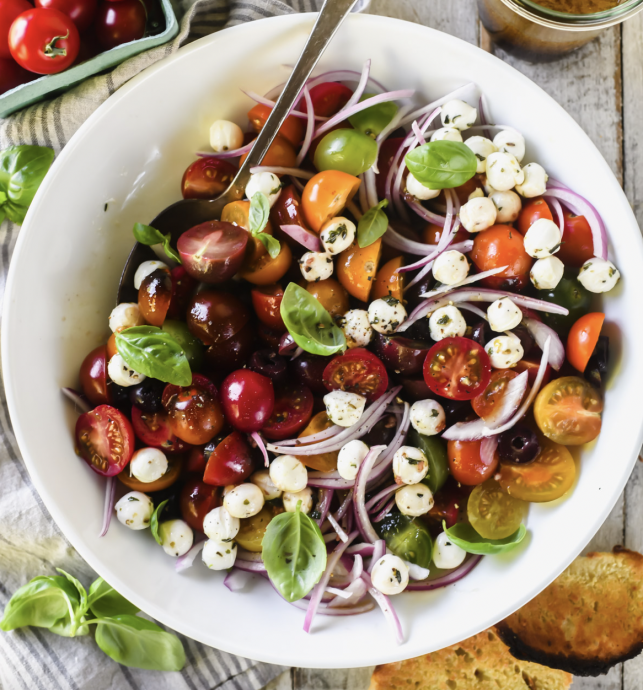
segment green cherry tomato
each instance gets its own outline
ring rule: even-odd
[[[413,427],[409,433],[407,439],[407,444],[416,447],[422,451],[428,460],[429,469],[427,475],[422,481],[431,491],[434,494],[442,488],[449,475],[449,468],[446,442],[438,436],[428,436],[418,433]]]
[[[566,271],[556,288],[547,290],[537,290],[536,294],[538,298],[567,308],[570,312],[567,316],[555,314],[543,313],[543,320],[560,334],[566,335],[574,323],[582,316],[588,313],[591,309],[591,294],[577,281],[577,270]]]
[[[340,129],[327,133],[317,147],[314,158],[315,167],[320,171],[331,170],[337,170],[355,176],[363,173],[371,167],[377,158],[377,144],[374,140],[358,131],[350,129]]]
[[[394,554],[405,560],[427,569],[431,563],[433,551],[433,542],[429,530],[421,520],[402,515],[396,507],[383,520],[374,525],[379,534],[386,542],[387,547]]]
[[[204,347],[202,343],[192,335],[185,323],[179,321],[167,320],[162,324],[162,329],[168,333],[176,340],[183,350],[188,360],[191,370],[195,371],[199,370],[203,362],[204,352]]]
[[[374,139],[378,136],[391,121],[398,111],[398,106],[392,102],[387,102],[376,105],[357,113],[348,119],[350,124],[357,130]],[[373,97],[373,94],[364,94],[360,100],[362,102]]]

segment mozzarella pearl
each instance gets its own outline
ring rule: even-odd
[[[454,285],[465,279],[469,271],[469,264],[464,254],[455,250],[448,250],[439,255],[434,262],[432,270],[434,278],[445,285]]]
[[[510,330],[518,326],[522,320],[522,312],[518,306],[508,297],[504,297],[490,304],[487,310],[487,314],[489,321],[489,325],[492,330],[498,332],[502,332]]]
[[[460,130],[454,127],[444,127],[434,131],[430,139],[431,142],[447,140],[449,141],[463,142],[462,136]]]
[[[490,198],[484,197],[476,197],[463,204],[459,213],[460,220],[464,228],[471,233],[479,232],[487,229],[495,224],[497,216],[496,206]]]
[[[394,454],[392,467],[396,483],[401,484],[413,485],[418,484],[427,475],[429,467],[425,454],[419,449],[412,446],[402,446]]]
[[[145,323],[143,316],[141,314],[138,304],[134,303],[121,303],[114,308],[110,314],[109,319],[109,326],[113,333],[119,332],[127,328],[144,325]]]
[[[133,530],[141,530],[149,527],[151,518],[154,511],[154,506],[152,501],[145,493],[134,491],[126,494],[115,504],[115,509],[118,520],[124,525]]]
[[[506,369],[514,366],[524,357],[524,351],[520,340],[514,336],[498,336],[486,344],[485,349],[490,358],[492,367],[496,369]]]
[[[588,291],[595,293],[600,293],[607,292],[614,288],[620,278],[620,273],[616,268],[612,262],[595,257],[585,262],[579,271],[578,280]]]
[[[448,126],[456,128],[461,131],[466,130],[474,124],[477,118],[477,110],[465,102],[457,99],[446,102],[442,107],[440,115],[443,126]]]
[[[136,271],[134,279],[134,286],[136,290],[138,290],[145,278],[156,270],[165,269],[169,271],[169,267],[163,262],[156,260],[149,260],[140,264]]]
[[[235,150],[243,146],[244,136],[242,129],[235,123],[225,120],[217,120],[211,125],[210,132],[210,144],[213,150],[218,153],[231,150]]]
[[[108,374],[111,380],[118,385],[125,387],[136,385],[146,379],[146,376],[135,371],[128,366],[120,354],[113,355],[108,364]]]
[[[233,540],[237,535],[240,529],[240,520],[232,516],[225,507],[221,506],[208,512],[203,521],[203,530],[207,537],[216,541],[223,542],[228,542]]]
[[[359,422],[363,412],[366,402],[366,397],[354,393],[336,390],[325,395],[323,399],[328,417],[334,424],[344,427],[349,427]]]
[[[337,471],[343,479],[350,481],[355,479],[358,473],[361,464],[369,451],[369,448],[362,440],[356,439],[349,442],[342,447],[339,452],[337,462]]]
[[[531,281],[536,289],[555,289],[562,278],[564,273],[564,265],[562,261],[553,255],[536,261],[531,268],[530,275]]]
[[[260,488],[254,484],[250,483],[244,483],[236,487],[227,493],[223,501],[224,506],[233,518],[248,518],[253,516],[260,512],[264,504],[264,497]]]
[[[400,301],[392,296],[375,300],[368,306],[368,316],[371,327],[376,331],[383,334],[389,334],[394,332],[397,328],[407,317],[407,313],[404,307]]]
[[[522,202],[518,194],[510,190],[508,191],[497,191],[492,194],[491,198],[496,208],[497,213],[496,218],[496,223],[513,223],[518,217],[522,208]]]
[[[184,521],[180,519],[176,519],[163,522],[159,526],[159,537],[163,548],[166,554],[175,557],[180,557],[189,551],[193,544],[193,532],[189,525]]]
[[[410,420],[413,427],[418,433],[429,436],[435,435],[443,431],[446,425],[446,421],[444,409],[440,403],[431,399],[417,401],[411,406],[410,413]]]
[[[486,176],[489,184],[497,191],[506,191],[511,189],[524,181],[525,175],[515,157],[511,154],[500,152],[489,154],[486,164]]]
[[[456,568],[462,564],[466,556],[466,552],[460,547],[450,541],[448,536],[444,531],[437,536],[434,546],[433,557],[433,562],[437,568],[448,570]]]
[[[551,220],[544,218],[538,218],[529,228],[524,237],[524,247],[526,252],[531,256],[538,259],[545,258],[554,254],[559,251],[562,237],[559,226]]]
[[[297,505],[301,500],[301,512],[308,515],[311,511],[313,506],[312,489],[308,488],[305,488],[297,492],[284,492],[282,498],[283,502],[283,506],[286,512],[296,512]]]
[[[164,453],[160,450],[156,448],[143,448],[135,452],[132,457],[130,464],[130,475],[144,483],[148,483],[153,482],[161,478],[167,471],[168,465],[168,461]]]
[[[429,488],[423,484],[417,484],[410,486],[405,486],[395,492],[395,501],[398,508],[402,514],[412,517],[417,517],[426,514],[433,507],[434,503],[433,495]]]
[[[484,189],[485,195],[489,196],[493,195],[497,190],[492,187],[488,180],[487,175],[479,175],[479,179]]]
[[[371,341],[373,334],[373,330],[370,324],[368,313],[366,310],[358,309],[352,309],[337,319],[337,324],[342,330],[344,334],[349,348],[366,347]]]
[[[523,168],[524,176],[524,180],[516,184],[516,191],[526,198],[532,198],[542,195],[546,190],[546,185],[548,176],[543,167],[536,163],[530,163]]]
[[[209,569],[214,570],[225,570],[231,568],[235,562],[237,554],[237,545],[233,542],[229,543],[221,542],[209,538],[205,543],[202,552],[202,560]]]
[[[308,480],[308,474],[305,466],[297,457],[290,455],[278,456],[270,465],[269,472],[270,479],[275,486],[282,491],[297,492],[302,490],[306,487]]]
[[[265,500],[268,501],[276,499],[281,496],[282,492],[274,483],[270,477],[270,473],[268,469],[263,469],[256,472],[250,477],[250,481],[261,489]]]
[[[324,252],[305,252],[299,261],[301,273],[308,282],[318,282],[329,278],[333,275],[334,266],[331,254]]]
[[[512,154],[519,163],[523,160],[525,153],[525,139],[520,133],[514,130],[502,130],[494,137],[493,142],[499,151]]]
[[[474,136],[467,139],[464,143],[475,154],[477,161],[477,173],[484,173],[486,169],[486,160],[489,155],[498,151],[498,149],[494,143],[486,137],[480,136]]]
[[[356,227],[354,223],[348,219],[343,217],[335,217],[326,223],[323,227],[320,234],[320,239],[325,250],[328,254],[335,255],[347,249],[353,243],[356,232]]]
[[[436,342],[448,337],[464,336],[467,326],[465,319],[459,309],[454,306],[450,305],[438,309],[431,315],[429,320],[430,336]]]
[[[401,558],[392,554],[386,554],[377,561],[372,569],[371,576],[372,583],[375,588],[384,594],[389,595],[399,594],[405,589],[409,582],[409,571],[407,566]]]
[[[274,173],[268,172],[251,173],[250,179],[245,188],[246,197],[251,200],[256,193],[261,192],[267,197],[270,207],[274,205],[281,193],[281,181]]]
[[[406,181],[406,186],[407,192],[419,200],[428,200],[436,198],[440,194],[441,190],[433,190],[419,182],[410,172]]]

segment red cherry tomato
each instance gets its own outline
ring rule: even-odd
[[[429,519],[435,521],[441,528],[443,519],[449,528],[457,523],[461,515],[466,514],[466,508],[469,494],[471,490],[463,485],[457,483],[453,477],[448,477],[446,483],[434,496],[435,500],[434,506],[427,515]]]
[[[343,108],[351,97],[353,93],[349,88],[339,83],[333,82],[325,82],[314,87],[310,90],[310,94],[314,113],[319,116],[328,117],[334,115]],[[307,113],[307,105],[305,99],[301,99],[299,106],[300,110]]]
[[[431,391],[437,395],[456,400],[471,400],[483,391],[489,382],[491,374],[491,362],[483,347],[474,341],[463,337],[444,338],[432,346],[426,357],[423,370],[424,380]]]
[[[75,431],[77,449],[79,454],[95,472],[104,476],[113,476],[119,473],[129,462],[133,454],[135,440],[132,426],[127,418],[118,410],[108,405],[100,405],[92,411],[85,413],[78,418]]]
[[[259,320],[271,329],[283,332],[287,330],[280,312],[280,307],[283,297],[284,291],[280,284],[274,284],[272,285],[262,286],[253,288],[251,293],[252,297],[253,306]]]
[[[553,221],[553,215],[546,201],[541,198],[534,198],[527,202],[523,207],[516,223],[518,231],[524,236],[532,224],[537,220],[543,218]]]
[[[110,403],[107,387],[107,347],[103,345],[94,349],[86,356],[81,365],[79,375],[82,391],[88,400],[94,405],[104,405]]]
[[[437,245],[441,237],[443,231],[443,227],[432,223],[428,223],[422,233],[422,241],[428,244]],[[453,242],[461,242],[470,239],[471,235],[461,226],[460,226],[454,238]]]
[[[483,461],[480,453],[482,441],[448,441],[447,450],[450,471],[455,480],[465,485],[470,486],[481,484],[493,475],[498,465],[498,456],[496,452],[490,464]]]
[[[183,319],[192,295],[198,285],[197,281],[189,275],[183,266],[177,266],[171,270],[172,288],[172,295],[169,308],[166,316],[171,319]]]
[[[594,249],[592,233],[590,226],[584,216],[576,216],[569,212],[564,212],[564,230],[563,239],[559,250],[555,255],[567,266],[579,268],[588,260],[594,256]]]
[[[470,256],[480,272],[504,266],[508,267],[498,274],[483,279],[479,284],[492,289],[508,289],[519,290],[525,287],[529,281],[529,272],[534,261],[527,253],[524,248],[524,237],[511,226],[501,224],[492,227],[475,235],[474,244]]]
[[[292,115],[287,117],[279,130],[279,134],[294,146],[301,144],[305,134],[305,123],[303,119]],[[251,126],[257,133],[261,131],[273,109],[270,105],[256,104],[248,113],[248,117]]]
[[[142,38],[145,32],[146,16],[146,10],[141,0],[121,0],[117,2],[103,2],[99,7],[94,24],[96,37],[100,45],[106,50],[128,42]]]
[[[70,17],[80,33],[89,28],[93,20],[97,10],[97,0],[35,0],[35,7],[55,9]]]
[[[188,479],[181,491],[179,501],[182,518],[192,529],[203,532],[203,520],[208,513],[221,505],[221,493],[219,488],[207,485],[197,477]]]
[[[164,412],[152,413],[143,412],[137,407],[133,405],[131,415],[132,425],[136,436],[141,442],[147,446],[159,448],[166,454],[179,453],[183,452],[189,449],[189,445],[174,435],[168,415]]]
[[[273,413],[261,430],[269,440],[281,440],[293,437],[306,426],[312,415],[314,402],[313,396],[310,390],[304,386],[298,385],[287,385],[277,390]]]
[[[388,376],[385,366],[377,356],[363,348],[354,348],[341,355],[334,357],[327,365],[323,373],[323,382],[328,390],[342,390],[365,396],[370,401],[377,400],[388,389]]]
[[[230,184],[237,172],[237,168],[226,160],[214,158],[199,158],[187,168],[183,176],[181,186],[183,198],[188,199],[194,198],[201,199],[214,199],[223,193]]]
[[[403,137],[388,138],[381,144],[378,160],[378,166],[379,172],[376,176],[376,183],[378,198],[382,199],[386,197],[386,183],[393,160],[404,140]]]
[[[528,385],[533,386],[535,380],[540,366],[540,358],[536,359],[530,357],[526,357],[515,365],[512,370],[519,374],[524,371],[528,371]],[[549,364],[547,365],[542,383],[541,388],[545,386],[550,381],[552,370]]]
[[[13,59],[26,69],[37,74],[52,74],[61,72],[71,66],[77,57],[80,46],[80,39],[78,30],[73,22],[68,16],[57,10],[36,8],[28,10],[15,19],[9,31],[9,46]]]
[[[210,454],[215,447],[213,441],[205,445],[192,448],[186,462],[184,463],[185,472],[192,474],[198,474],[202,476],[206,466],[207,460]]]
[[[493,420],[506,394],[507,387],[512,380],[519,375],[514,369],[502,369],[497,370],[492,373],[488,384],[483,391],[472,400],[472,405],[473,409],[478,416],[486,420]],[[520,403],[520,401],[516,401],[516,409]]]
[[[210,452],[205,469],[203,480],[206,484],[216,486],[223,486],[242,483],[251,475],[255,467],[252,451],[241,433],[234,431],[218,443]]]
[[[14,88],[35,78],[35,75],[31,74],[12,59],[8,59],[0,58],[0,95]]]
[[[271,210],[271,220],[275,229],[275,233],[280,241],[285,241],[290,244],[292,248],[301,248],[301,246],[297,247],[298,243],[280,230],[280,225],[298,225],[307,230],[309,229],[302,212],[300,196],[294,185],[289,185],[282,190],[280,195]]]
[[[568,361],[580,372],[584,372],[588,362],[597,345],[601,330],[605,317],[604,313],[597,312],[586,314],[576,321],[570,330],[567,341],[567,347],[566,352]]]
[[[222,382],[220,396],[226,420],[236,429],[246,433],[260,431],[272,414],[274,407],[274,393],[272,381],[267,377],[247,369],[240,369],[231,374]]]
[[[257,347],[255,328],[253,322],[248,322],[238,333],[224,341],[218,342],[208,348],[205,354],[206,360],[210,366],[209,372],[218,382],[227,374],[241,367],[252,354]]]
[[[229,293],[219,292],[212,290],[204,290],[193,296],[188,306],[186,321],[191,333],[207,345],[212,345],[225,341],[239,332],[250,320],[250,312],[241,301]]]
[[[19,15],[34,8],[27,0],[0,0],[0,58],[11,59],[11,53],[8,41],[9,33],[12,23]]]

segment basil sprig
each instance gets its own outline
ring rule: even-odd
[[[171,233],[164,234],[155,228],[139,223],[135,223],[133,230],[134,236],[137,242],[147,246],[162,244],[165,252],[168,257],[178,263],[182,263],[180,256],[176,250],[171,245]]]
[[[280,313],[289,332],[298,346],[309,353],[327,356],[346,349],[346,341],[343,332],[336,325],[328,312],[315,297],[305,289],[291,282],[285,290],[280,307]]]
[[[300,599],[307,595],[319,581],[326,568],[327,556],[326,546],[319,527],[315,521],[301,511],[301,501],[299,501],[294,512],[282,513],[271,520],[262,541],[262,558],[271,581],[286,600],[292,602]]]
[[[50,148],[27,145],[11,146],[0,153],[0,223],[6,217],[11,221],[19,224],[23,222],[27,211],[38,189],[50,167],[54,159],[54,151]]]
[[[116,345],[119,353],[127,365],[132,369],[146,376],[168,383],[181,386],[191,385],[192,375],[188,360],[183,350],[177,341],[167,332],[157,327],[149,326],[137,326],[122,331],[116,335]]]
[[[446,140],[426,143],[405,155],[405,161],[409,170],[422,185],[434,190],[458,187],[465,183],[475,175],[477,167],[477,159],[473,152],[464,143]]]
[[[162,545],[162,541],[159,534],[159,520],[162,512],[169,499],[166,499],[158,505],[155,509],[151,518],[150,525],[151,531],[154,538],[159,545]]]
[[[83,586],[75,577],[58,569],[62,576],[38,576],[15,592],[5,608],[0,629],[6,631],[29,626],[45,628],[58,635],[69,637],[89,634],[89,625],[96,625],[95,640],[100,648],[115,661],[126,666],[149,670],[180,671],[185,664],[185,654],[180,640],[151,621],[136,616],[139,610],[100,577],[90,586],[89,595]]]
[[[264,232],[268,222],[270,211],[270,205],[267,196],[261,192],[257,192],[253,196],[250,203],[249,216],[249,229],[252,236],[260,240],[263,244],[271,258],[276,258],[279,254],[281,250],[280,242],[269,234]]]
[[[383,209],[388,206],[388,202],[385,198],[365,213],[359,221],[357,230],[358,244],[360,248],[368,247],[384,235],[388,227],[388,218]]]
[[[525,525],[521,524],[518,530],[508,537],[501,539],[494,540],[485,538],[479,535],[471,525],[466,523],[458,523],[449,529],[443,521],[443,528],[450,541],[461,548],[468,553],[480,555],[491,555],[503,553],[511,550],[517,546],[524,538],[527,532]]]

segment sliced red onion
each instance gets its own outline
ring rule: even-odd
[[[175,561],[175,571],[178,573],[188,569],[193,566],[196,556],[201,552],[205,544],[206,539],[202,539],[196,543],[182,556]]]
[[[364,174],[357,175],[361,182],[358,192],[359,203],[363,214],[367,213],[369,209],[368,196],[365,183],[364,182]]]
[[[303,91],[303,95],[307,108],[307,125],[304,140],[300,151],[296,158],[296,162],[298,166],[303,162],[309,150],[313,138],[313,134],[315,126],[315,116],[312,101],[308,87],[304,86]]]
[[[465,576],[472,571],[482,558],[480,555],[475,555],[466,560],[462,565],[442,576],[428,582],[423,582],[411,583],[407,586],[406,591],[429,591],[441,588],[453,584]]]
[[[333,599],[328,605],[328,608],[337,608],[358,605],[367,593],[367,587],[365,582],[359,576],[343,590],[344,594],[348,594],[350,595],[348,599],[338,598]]]
[[[390,494],[396,491],[401,487],[397,484],[394,484],[387,487],[381,491],[372,498],[365,504],[366,508],[369,512],[373,509],[378,509],[378,504],[388,498]]]
[[[334,587],[328,586],[326,589],[326,593],[332,594],[341,599],[347,600],[351,598],[351,593],[341,589]]]
[[[367,572],[370,574],[378,560],[382,558],[386,553],[386,542],[382,539],[378,539],[374,544],[373,555],[369,566]]]
[[[329,428],[311,435],[299,438],[283,440],[279,442],[281,446],[297,446],[324,440],[335,436],[344,429],[338,425],[334,425]],[[292,449],[296,451],[296,448]]]
[[[346,551],[346,555],[359,555],[363,558],[368,558],[372,557],[374,549],[373,543],[361,543],[349,547]]]
[[[335,519],[338,521],[344,517],[348,512],[352,504],[353,500],[353,489],[351,489],[347,494],[335,515]]]
[[[75,390],[64,386],[61,390],[64,396],[68,398],[76,407],[80,409],[81,413],[87,413],[93,409],[91,405],[82,394]]]
[[[310,89],[322,83],[331,81],[342,82],[346,81],[350,82],[354,82],[359,80],[361,76],[360,72],[353,70],[332,70],[324,73],[308,81],[308,85]],[[381,91],[386,91],[386,87],[381,84],[382,83],[369,76],[369,80],[368,81]]]
[[[252,100],[263,105],[274,108],[276,102],[264,96],[261,96],[252,91],[241,89],[242,92]],[[288,114],[301,119],[308,119],[308,114],[301,111],[291,110]],[[316,115],[313,113],[313,120],[326,121],[328,118]],[[309,112],[313,111],[310,107],[308,111]]]
[[[325,534],[323,534],[323,539],[325,543],[327,543],[338,540],[337,539],[337,534],[334,532],[329,532]]]
[[[359,468],[355,483],[354,506],[354,512],[357,522],[358,528],[364,539],[374,544],[380,539],[372,526],[365,505],[365,495],[367,483],[370,473],[377,459],[386,446],[372,446]]]
[[[316,611],[316,615],[343,616],[357,615],[371,611],[375,607],[372,601],[368,600],[364,604],[353,606],[341,606],[336,605],[331,608],[330,604],[320,604]],[[302,600],[292,602],[288,602],[294,607],[304,611],[308,611],[309,602]]]
[[[453,285],[443,285],[438,288],[422,294],[421,297],[427,299],[432,299],[438,295],[443,294],[462,287],[466,285],[474,283],[487,277],[492,276],[507,269],[507,266],[502,266],[469,276],[460,282]]]
[[[522,324],[525,326],[534,339],[539,348],[543,350],[547,338],[551,339],[550,344],[549,365],[558,372],[565,361],[566,354],[564,345],[556,332],[548,326],[540,321],[523,316]]]
[[[548,201],[554,209],[558,219],[558,223],[561,235],[561,241],[563,237],[565,225],[564,220],[564,216],[562,208],[560,203],[557,198],[551,197]]]
[[[351,97],[343,107],[342,110],[349,110],[353,105],[357,104],[364,93],[370,76],[371,59],[368,59],[364,64],[357,87],[356,88]]]
[[[196,156],[203,158],[224,158],[222,159],[240,157],[251,151],[254,145],[254,140],[238,149],[220,152],[197,152]]]
[[[226,576],[223,584],[232,592],[236,592],[245,588],[245,587],[252,577],[250,572],[238,569],[233,567]]]
[[[260,573],[267,573],[265,566],[261,560],[261,562],[253,561],[248,561],[237,558],[235,561],[235,567],[241,570],[249,572]]]
[[[362,218],[363,214],[362,212],[352,200],[346,204],[346,207],[355,218],[358,222]]]
[[[372,523],[378,523],[382,521],[391,511],[395,505],[395,496],[388,501],[385,505],[372,519]]]
[[[364,570],[363,561],[363,557],[359,554],[355,554],[354,559],[353,566],[350,573],[351,581],[353,582],[359,579],[361,575]]]
[[[442,216],[431,211],[425,207],[416,199],[405,196],[404,200],[411,209],[421,218],[426,221],[442,227],[445,223],[445,218]]]
[[[379,202],[376,185],[376,176],[373,168],[371,168],[365,172],[363,177],[364,181],[364,186],[366,190],[367,202],[370,208],[377,206]]]
[[[367,573],[363,573],[361,577],[367,585],[369,593],[380,607],[387,621],[393,630],[397,644],[401,644],[405,641],[401,624],[389,597],[385,595],[373,586],[370,577]]]
[[[285,175],[310,180],[315,174],[315,173],[299,168],[294,168],[279,166],[256,166],[250,169],[251,174],[266,172],[272,173],[278,175]]]
[[[424,136],[419,127],[417,121],[413,121],[412,125],[412,129],[416,137],[416,142],[417,140],[418,145],[422,145],[426,143]]]
[[[460,87],[440,98],[426,105],[411,113],[399,123],[401,127],[431,112],[437,108],[439,113],[440,106],[447,102],[456,98],[460,98],[465,91],[478,90],[476,85],[473,83],[469,83]]]
[[[321,243],[318,236],[299,225],[291,224],[280,225],[281,230],[293,239],[310,251],[321,251]]]
[[[266,447],[262,438],[258,432],[252,432],[251,437],[255,442],[258,448],[260,449],[264,459],[264,463],[266,468],[270,467],[269,466],[269,460],[267,452]]]
[[[329,515],[329,511],[334,493],[333,489],[320,489],[320,497],[317,506],[317,510],[320,514],[320,518],[316,520],[317,524],[321,527],[324,522]]]
[[[493,436],[489,437],[486,437],[482,440],[480,448],[480,458],[482,463],[487,467],[491,467],[494,463],[496,450],[498,445],[498,436]]]
[[[300,347],[297,347],[295,351],[292,354],[290,361],[294,360],[303,354],[304,350]]]
[[[328,515],[328,520],[331,525],[342,542],[348,542],[348,537],[344,530],[341,527],[337,521],[330,512]]]
[[[376,140],[378,147],[376,160],[372,167],[373,171],[377,174],[379,174],[378,163],[380,150],[383,143],[389,136],[389,135],[399,127],[400,123],[412,109],[413,107],[411,104],[401,107],[391,121],[382,131],[377,137]]]
[[[103,520],[101,530],[99,537],[102,537],[106,535],[109,529],[114,508],[116,488],[116,476],[111,476],[106,478],[105,490]]]
[[[486,312],[475,306],[471,304],[464,302],[459,303],[459,308],[467,310],[477,315],[488,322],[488,317]]]

